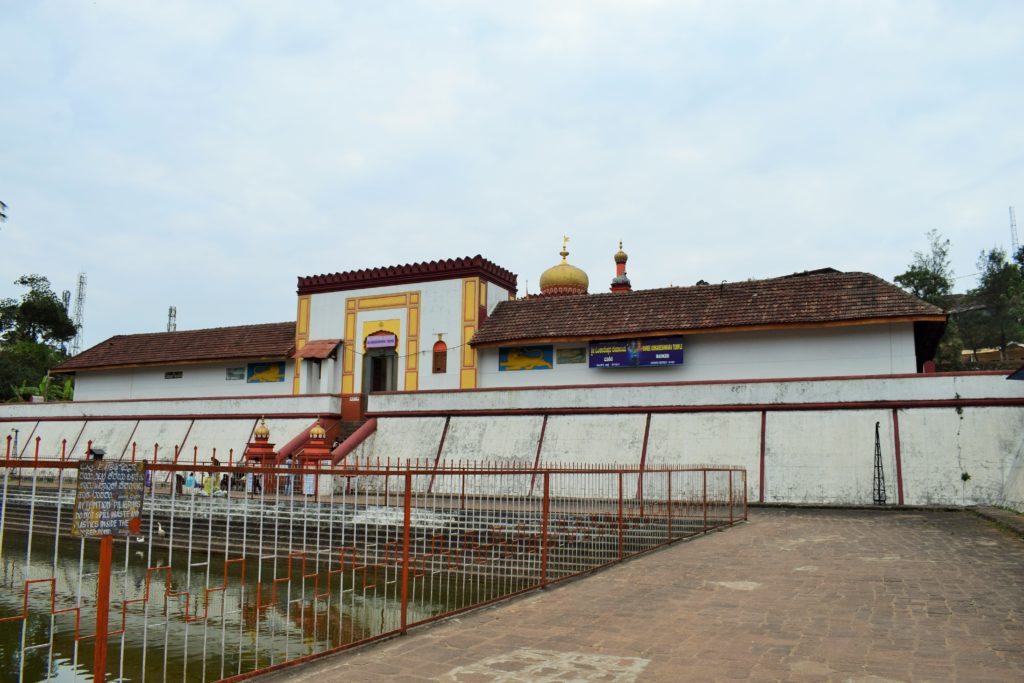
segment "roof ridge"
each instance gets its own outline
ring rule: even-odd
[[[473,256],[451,258],[326,273],[298,277],[297,286],[299,294],[357,288],[365,285],[382,286],[387,284],[435,280],[441,275],[477,274],[485,276],[507,289],[514,291],[516,287],[517,275],[511,271],[485,258],[480,253]]]
[[[174,334],[180,335],[185,333],[218,331],[271,326],[295,325],[295,321],[281,321],[283,322],[261,323],[254,323],[238,325],[228,325],[215,327],[168,331],[144,332],[121,334],[114,335],[98,343],[103,343],[114,339],[130,337],[152,336]]]

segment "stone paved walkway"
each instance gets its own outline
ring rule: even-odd
[[[264,681],[445,681],[450,683],[544,681],[829,681],[863,683],[898,681],[1024,681],[1024,540],[969,512],[752,509],[750,523],[657,552],[553,589],[413,631],[408,635],[264,677]]]

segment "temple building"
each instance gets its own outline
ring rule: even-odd
[[[933,355],[945,323],[945,312],[870,274],[824,269],[769,279],[633,291],[625,269],[628,258],[620,243],[609,292],[589,294],[589,275],[569,262],[565,243],[558,262],[540,275],[540,294],[517,298],[517,275],[480,256],[299,277],[296,322],[113,337],[60,364],[52,372],[76,374],[76,400],[273,395],[339,395],[343,419],[361,420],[367,395],[374,392],[893,374],[920,372]]]
[[[888,499],[897,503],[944,504],[982,503],[1024,506],[1024,402],[1016,385],[992,373],[935,373],[932,360],[946,323],[946,313],[872,274],[826,268],[755,280],[634,290],[623,245],[609,257],[606,282],[572,263],[566,238],[556,261],[540,275],[540,293],[519,293],[517,274],[480,256],[298,277],[295,321],[112,337],[51,369],[76,376],[75,401],[0,406],[0,433],[13,435],[12,457],[79,455],[90,443],[102,445],[114,460],[142,450],[152,459],[230,460],[299,461],[313,452],[318,462],[367,457],[487,459],[526,467],[563,462],[628,465],[716,463],[745,466],[750,500],[795,503],[871,503],[877,451],[884,458]]]

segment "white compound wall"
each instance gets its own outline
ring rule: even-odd
[[[875,427],[877,422],[887,503],[896,504],[901,492],[906,505],[1003,505],[1024,509],[1024,385],[993,374],[943,374],[813,380],[697,383],[618,387],[589,387],[377,395],[371,397],[370,412],[378,416],[378,433],[370,453],[410,452],[425,458],[436,457],[446,415],[452,416],[442,450],[442,458],[530,463],[536,456],[544,414],[549,414],[539,457],[543,466],[561,463],[640,466],[648,408],[652,408],[645,466],[732,465],[746,467],[750,502],[783,503],[871,505],[874,499]],[[898,422],[900,455],[897,469],[896,425]],[[764,421],[762,485],[762,414]]]

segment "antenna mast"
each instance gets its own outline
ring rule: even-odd
[[[1011,234],[1012,247],[1013,251],[1011,257],[1015,256],[1019,250],[1018,238],[1015,211],[1014,206],[1010,206],[1009,211]]]
[[[171,305],[168,310],[167,332],[176,332],[176,306]]]
[[[72,319],[76,328],[76,336],[71,340],[70,351],[71,356],[77,355],[81,350],[83,326],[83,318],[87,278],[85,272],[79,273]]]

